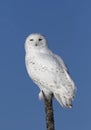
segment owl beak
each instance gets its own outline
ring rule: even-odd
[[[36,46],[38,46],[37,42],[35,45]]]
[[[38,42],[36,40],[35,46],[38,46]]]

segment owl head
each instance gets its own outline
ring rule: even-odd
[[[26,38],[25,45],[25,50],[35,49],[42,48],[46,46],[47,46],[47,42],[44,36],[40,34],[34,33],[36,34],[31,34]]]

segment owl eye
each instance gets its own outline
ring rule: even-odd
[[[30,39],[30,41],[33,41],[35,39]]]
[[[39,41],[42,41],[41,37],[40,39],[39,37]]]

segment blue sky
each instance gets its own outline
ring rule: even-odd
[[[91,62],[90,58],[91,54],[91,1],[89,0],[59,0],[55,1],[43,0],[11,0],[5,1],[7,0],[1,0],[0,3],[0,61],[1,59],[0,66],[0,125],[0,130],[42,130],[46,129],[45,126],[45,118],[44,105],[43,101],[39,101],[38,96],[39,90],[37,86],[31,81],[26,71],[24,58],[25,56],[24,44],[26,36],[32,33],[37,32],[44,34],[48,40],[49,46],[52,50],[63,58],[68,67],[72,77],[76,84],[78,90],[77,91],[76,97],[74,101],[74,105],[73,109],[63,109],[54,99],[55,126],[57,130],[90,130],[91,128],[91,100],[90,102],[91,96],[91,85],[90,81],[91,66]]]

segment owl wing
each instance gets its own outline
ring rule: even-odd
[[[57,59],[59,63],[62,67],[63,68],[67,71],[68,71],[68,69],[66,65],[65,65],[63,60],[62,59],[62,58],[55,54],[56,55],[54,55],[56,59]]]
[[[60,73],[61,78],[60,79],[60,86],[59,84],[60,88],[60,92],[56,91],[58,92],[54,93],[54,95],[57,100],[62,106],[71,108],[72,106],[71,101],[73,100],[75,91],[76,88],[74,83],[70,76],[67,68],[63,61],[59,56],[55,54],[56,55],[54,55],[58,62],[59,62],[61,70]]]

